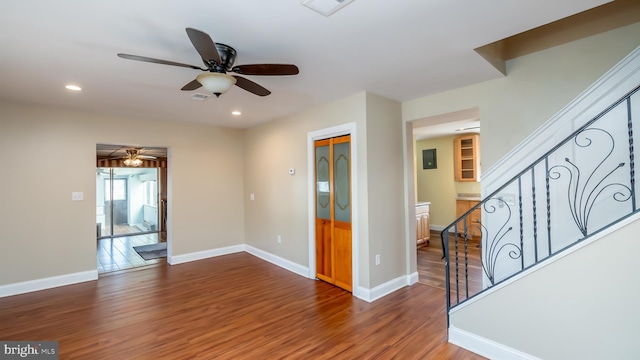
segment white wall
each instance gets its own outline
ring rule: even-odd
[[[48,107],[27,106],[0,102],[0,152],[13,156],[19,155],[21,161],[6,161],[1,172],[15,175],[0,177],[0,196],[4,204],[0,209],[0,286],[50,277],[96,270],[96,235],[95,230],[96,200],[96,143],[148,146],[164,146],[169,148],[169,237],[171,254],[179,255],[240,244],[244,242],[243,166],[242,131],[183,123],[172,123],[142,119],[112,117]],[[74,190],[84,192],[84,201],[71,202],[71,194]],[[48,179],[42,182],[42,174],[59,174]]]

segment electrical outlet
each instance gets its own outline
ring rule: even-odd
[[[277,238],[277,243],[281,243],[282,240],[280,235],[278,235]]]
[[[82,201],[83,199],[83,192],[72,192],[72,201]]]
[[[376,267],[378,265],[380,265],[380,254],[377,254],[375,257],[375,263]]]

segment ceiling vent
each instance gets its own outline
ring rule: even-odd
[[[210,95],[199,93],[194,93],[190,98],[191,100],[196,101],[204,101],[210,98],[212,96]]]
[[[302,4],[323,15],[327,17],[331,15],[345,6],[354,1],[352,0],[303,0]]]

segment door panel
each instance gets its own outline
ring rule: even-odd
[[[335,270],[334,275],[336,285],[348,291],[352,291],[352,267],[351,224],[343,222],[335,221],[334,234],[335,256],[334,266]]]
[[[323,219],[316,219],[316,276],[320,279],[332,283],[333,274],[332,265],[332,256],[331,227],[331,221]]]
[[[352,291],[352,273],[351,196],[350,136],[315,141],[316,218],[316,274],[317,278],[336,285],[348,291]]]

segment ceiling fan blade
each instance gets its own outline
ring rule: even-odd
[[[196,66],[187,64],[164,60],[128,54],[118,53],[117,56],[126,59],[147,62],[161,64],[175,66],[185,67],[199,70],[206,71],[207,70]]]
[[[272,93],[265,88],[258,84],[250,80],[243,77],[235,76],[233,77],[237,79],[235,86],[236,85],[243,89],[259,96],[266,96]]]
[[[157,158],[155,156],[147,155],[137,155],[136,157],[141,159],[156,160]]]
[[[186,28],[186,31],[190,40],[200,55],[204,62],[208,64],[212,61],[218,64],[221,64],[221,59],[214,42],[209,35],[201,31],[191,28]]]
[[[248,75],[296,75],[300,72],[296,65],[288,64],[251,64],[249,65],[241,65],[233,67],[231,71],[241,74]]]
[[[193,80],[181,88],[182,91],[190,91],[195,90],[201,87],[203,85],[195,79]]]

